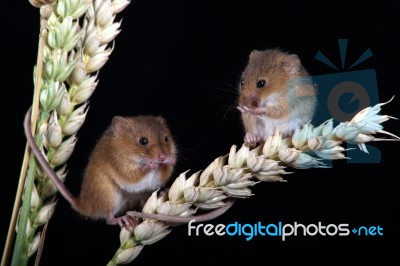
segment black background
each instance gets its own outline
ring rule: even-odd
[[[235,109],[236,85],[250,50],[277,47],[298,55],[313,76],[337,72],[313,58],[319,49],[339,67],[340,59],[337,39],[349,39],[347,62],[352,63],[369,47],[374,56],[353,69],[376,69],[380,102],[386,101],[398,91],[399,4],[381,2],[377,4],[310,1],[214,1],[135,0],[117,18],[123,18],[122,31],[116,39],[114,52],[99,75],[99,84],[90,101],[90,109],[85,123],[78,135],[79,139],[74,152],[68,163],[69,173],[66,184],[74,194],[78,194],[83,171],[90,151],[114,115],[161,114],[167,119],[181,153],[174,176],[188,169],[195,171],[203,169],[217,157],[228,152],[232,144],[241,145],[243,136],[239,114]],[[384,228],[384,237],[292,237],[283,243],[279,238],[259,237],[247,242],[243,237],[187,236],[187,225],[177,227],[164,239],[144,249],[132,265],[154,265],[158,260],[181,266],[197,262],[208,264],[221,263],[234,264],[239,261],[286,264],[290,261],[295,263],[344,264],[352,262],[399,262],[395,243],[399,236],[399,224],[395,217],[399,210],[399,196],[397,184],[396,150],[400,149],[400,143],[381,142],[372,144],[382,152],[382,161],[378,164],[349,164],[345,161],[335,162],[332,169],[295,170],[295,174],[287,176],[289,183],[261,183],[252,188],[254,196],[239,201],[224,215],[210,222],[214,224],[272,222],[295,223],[349,223],[350,227],[379,225]],[[2,9],[1,49],[2,53],[1,89],[2,101],[2,174],[0,247],[3,247],[18,180],[25,143],[22,126],[23,116],[31,103],[33,87],[32,73],[36,58],[39,29],[39,11],[26,1],[8,1]],[[41,265],[105,265],[112,257],[119,246],[119,227],[106,225],[103,221],[95,222],[83,219],[61,198],[48,229]],[[383,108],[383,114],[399,116],[399,99],[395,98],[393,102]],[[390,121],[385,124],[385,130],[399,134],[399,121]]]

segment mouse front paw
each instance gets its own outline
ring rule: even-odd
[[[256,135],[253,133],[247,132],[244,138],[245,145],[246,143],[250,148],[254,148],[260,140],[260,137]]]

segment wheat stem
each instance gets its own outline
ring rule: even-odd
[[[23,192],[23,188],[25,183],[25,179],[29,160],[29,147],[26,143],[25,150],[20,175],[19,181],[14,203],[11,219],[7,235],[7,237],[1,263],[1,266],[9,266],[9,259],[14,238],[15,234],[15,229],[19,210]]]
[[[40,91],[42,78],[43,68],[43,53],[47,36],[47,29],[43,28],[41,32],[39,43],[38,52],[37,63],[37,67],[34,91],[32,109],[31,120],[32,126],[31,124],[32,134],[35,134],[36,125],[37,123],[37,119],[39,116],[39,107]]]
[[[11,265],[14,266],[26,265],[28,260],[29,259],[27,255],[28,245],[29,244],[28,240],[29,236],[26,233],[26,226],[28,222],[29,215],[29,211],[33,186],[34,186],[34,181],[36,169],[34,156],[32,153],[30,156],[29,164],[23,197],[23,202],[18,224],[18,233],[16,239]]]
[[[17,191],[12,214],[11,220],[6,242],[1,265],[4,266],[8,264],[9,256],[10,255],[12,242],[14,238],[15,232],[15,228],[17,225],[18,212],[21,205],[21,201],[27,174],[27,171],[29,164],[33,169],[35,165],[31,163],[29,152],[28,145],[26,145]],[[36,76],[33,97],[31,120],[31,129],[33,136],[35,133],[36,126],[39,113],[39,100],[41,84],[41,78],[43,70],[43,52],[47,35],[47,30],[45,27],[46,23],[44,18],[42,18],[42,28],[39,40],[38,51]],[[22,240],[17,237],[15,245],[14,252],[20,254],[21,242]],[[21,219],[18,226],[26,229],[27,220]],[[32,191],[32,186],[27,186],[25,192],[26,196],[27,194],[31,195]],[[27,199],[28,203],[30,203],[30,195]],[[22,211],[26,211],[23,207]],[[34,168],[33,172],[36,170]]]

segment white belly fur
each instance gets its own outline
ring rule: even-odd
[[[138,182],[134,183],[128,183],[117,181],[119,186],[124,190],[132,193],[133,192],[139,192],[155,190],[159,188],[163,185],[161,178],[161,172],[158,170],[155,170],[151,171],[146,175]]]
[[[131,193],[137,193],[145,191],[153,191],[159,188],[163,185],[163,183],[161,179],[161,172],[157,170],[153,170],[143,177],[139,182],[135,183],[128,183],[117,180],[116,181],[119,187],[124,190]],[[124,199],[120,193],[116,191],[115,196],[116,201],[116,205],[114,210],[114,214],[118,213],[125,204],[126,203],[126,199]]]
[[[297,117],[295,118],[291,118],[291,120],[283,119],[273,119],[266,117],[259,117],[258,120],[256,127],[254,131],[259,136],[264,140],[275,133],[275,131],[279,131],[280,132],[285,136],[289,135],[293,131],[302,124],[306,122],[301,120],[303,119]]]

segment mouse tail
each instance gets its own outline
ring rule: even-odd
[[[65,185],[59,178],[52,168],[51,168],[46,159],[36,144],[31,132],[31,107],[25,115],[24,124],[24,130],[27,140],[29,146],[34,154],[37,161],[43,169],[49,176],[51,180],[54,184],[62,196],[75,208],[76,208],[78,202],[76,197],[73,196],[66,187]]]

